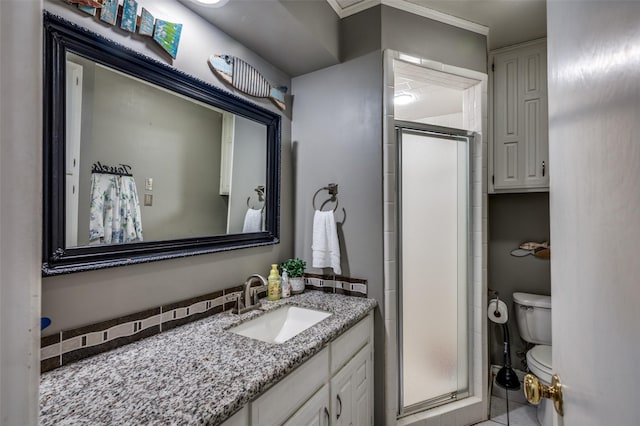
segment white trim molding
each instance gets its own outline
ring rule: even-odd
[[[326,0],[341,19],[352,15],[367,9],[381,4],[450,25],[456,27],[487,36],[489,35],[490,28],[486,26],[432,9],[404,0],[362,0],[344,8],[339,4],[337,0]]]
[[[344,8],[339,4],[337,0],[327,0],[327,1],[339,17],[341,19],[353,15],[362,11],[380,4],[380,0],[363,0],[356,2],[349,6]]]
[[[422,6],[402,0],[381,0],[381,4],[411,13],[437,21],[483,35],[488,35],[490,28],[486,26],[470,21],[450,15]]]

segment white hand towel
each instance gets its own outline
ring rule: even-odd
[[[255,209],[249,208],[246,213],[242,232],[262,232],[262,210]]]
[[[332,267],[336,274],[341,274],[340,259],[340,251],[337,233],[337,228],[334,216],[333,211],[322,211],[316,210],[314,215],[313,230],[312,255],[312,266],[316,268]]]

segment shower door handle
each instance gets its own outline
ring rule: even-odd
[[[535,375],[531,374],[527,374],[524,378],[524,385],[525,395],[528,402],[535,405],[539,404],[542,398],[547,398],[553,401],[556,412],[561,416],[563,416],[563,402],[562,387],[558,375],[553,375],[551,387],[541,383]]]

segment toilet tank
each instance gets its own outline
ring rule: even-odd
[[[512,294],[515,305],[516,319],[520,335],[523,340],[535,344],[540,344],[551,345],[552,341],[551,312],[551,296],[517,292]]]

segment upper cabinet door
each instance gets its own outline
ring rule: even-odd
[[[546,41],[541,40],[492,52],[494,66],[493,79],[493,170],[489,170],[489,184],[490,192],[515,192],[548,191],[549,184],[548,135],[547,77]]]

